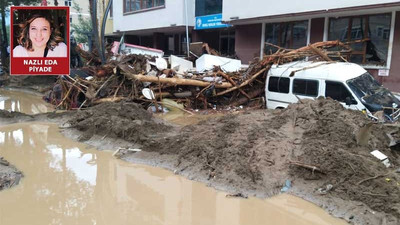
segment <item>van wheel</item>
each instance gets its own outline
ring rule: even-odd
[[[285,108],[283,107],[278,107],[275,109],[280,109],[280,110]]]

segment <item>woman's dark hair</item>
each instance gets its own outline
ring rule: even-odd
[[[35,19],[39,18],[43,18],[49,22],[51,31],[51,34],[46,46],[49,50],[53,50],[58,44],[58,43],[63,41],[64,40],[61,36],[61,32],[59,31],[57,27],[54,26],[54,22],[50,15],[42,14],[34,14],[27,20],[23,23],[19,24],[20,30],[20,32],[18,36],[18,43],[29,51],[32,51],[32,43],[30,39],[29,38],[29,31],[30,25]]]

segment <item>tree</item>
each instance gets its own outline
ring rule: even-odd
[[[73,2],[73,9],[75,9],[78,15],[78,23],[72,24],[71,25],[73,32],[74,37],[77,43],[88,43],[88,35],[90,35],[92,31],[92,26],[91,19],[89,18],[83,18],[82,13],[82,8],[75,2]]]
[[[17,6],[22,5],[33,5],[38,3],[42,1],[40,0],[1,0],[0,3],[1,24],[1,31],[2,37],[0,41],[1,53],[1,59],[2,65],[5,65],[6,63],[7,47],[9,44],[7,33],[6,23],[5,19],[6,15],[5,15],[11,5]]]

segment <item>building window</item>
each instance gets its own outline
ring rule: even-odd
[[[222,29],[224,30],[220,30],[219,41],[219,52],[224,55],[227,56],[231,56],[235,55],[235,30],[233,29]]]
[[[124,0],[124,12],[132,12],[149,9],[157,7],[160,7],[165,6],[165,0]]]
[[[328,38],[330,40],[339,40],[343,42],[350,42],[358,40],[367,40],[363,42],[351,44],[352,51],[347,60],[356,63],[367,65],[372,65],[385,66],[387,61],[391,21],[391,13],[387,14],[383,14],[337,18],[330,18]]]
[[[222,13],[222,0],[196,0],[195,7],[195,17],[208,15],[218,14]]]
[[[72,6],[72,0],[67,0],[65,1],[64,2],[65,6]]]
[[[294,49],[302,47],[307,45],[307,41],[308,21],[295,21],[297,22],[274,23],[266,24],[265,31],[265,42],[269,43],[285,48],[289,48]],[[277,48],[267,45],[265,47],[265,53],[268,54],[274,53],[277,49]]]

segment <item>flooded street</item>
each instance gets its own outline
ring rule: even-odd
[[[347,224],[342,221],[332,217],[321,209],[301,199],[287,195],[282,195],[266,200],[252,198],[248,199],[225,198],[226,193],[216,191],[202,184],[177,176],[166,170],[139,165],[135,165],[113,158],[111,152],[93,150],[84,145],[66,139],[59,133],[56,125],[45,123],[26,123],[0,127],[0,154],[22,171],[25,176],[20,184],[13,188],[0,192],[0,225],[31,224],[133,224],[170,224],[275,224]]]
[[[10,90],[0,89],[0,109],[10,111],[19,112],[27,114],[34,114],[50,112],[54,110],[54,107],[50,104],[49,104],[42,100],[41,96],[35,95],[28,93],[20,91],[14,91]]]

